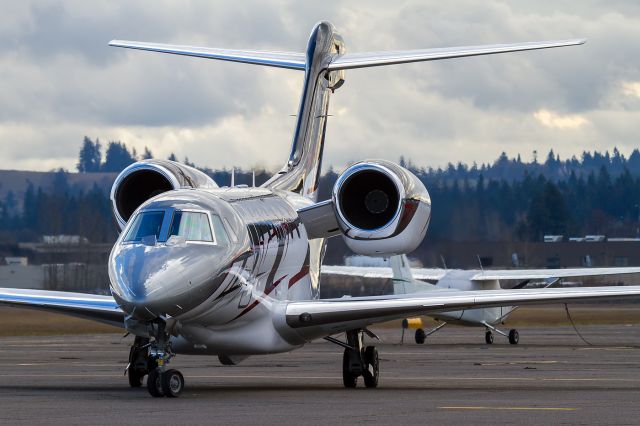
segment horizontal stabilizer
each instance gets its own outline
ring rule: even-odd
[[[346,54],[336,58],[329,65],[329,70],[339,70],[406,63],[446,59],[521,51],[551,48],[584,44],[586,39],[574,39],[572,40],[516,43],[512,44],[503,44],[446,48],[438,48],[415,50],[360,53]]]
[[[240,50],[200,47],[165,44],[117,40],[112,40],[108,46],[120,47],[141,50],[211,59],[245,63],[291,69],[305,70],[305,55],[301,53],[275,52]]]
[[[560,47],[577,45],[585,43],[586,39],[573,39],[569,40],[474,46],[381,52],[355,53],[334,56],[328,66],[328,70],[339,70],[416,62],[437,60],[512,52]],[[304,70],[306,65],[305,55],[301,53],[289,52],[241,50],[201,47],[119,40],[111,40],[110,46],[172,54],[269,66],[289,69]]]

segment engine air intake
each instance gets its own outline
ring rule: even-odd
[[[381,171],[373,169],[364,169],[354,173],[345,180],[339,191],[339,200],[345,220],[353,226],[365,230],[372,230],[380,228],[388,224],[393,218],[398,210],[399,195],[396,186],[390,177]]]
[[[151,198],[162,193],[175,189],[184,188],[217,188],[216,184],[209,176],[194,168],[169,160],[151,160],[138,161],[124,169],[115,180],[111,190],[111,200],[114,213],[120,229],[124,228],[127,222],[138,207]]]
[[[339,228],[348,247],[357,254],[380,256],[408,253],[416,248],[424,237],[430,217],[431,203],[427,190],[417,177],[408,170],[394,163],[383,160],[369,160],[353,164],[339,176],[333,188],[332,201],[335,216]]]
[[[145,201],[161,193],[174,189],[169,179],[156,170],[148,169],[139,169],[124,177],[116,191],[115,198],[118,214],[127,222],[134,211]]]

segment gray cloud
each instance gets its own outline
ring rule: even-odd
[[[0,89],[0,167],[51,168],[58,164],[72,169],[83,135],[121,140],[140,149],[147,144],[159,157],[174,152],[213,167],[262,164],[276,167],[286,159],[301,83],[301,73],[108,48],[105,43],[114,38],[224,47],[302,51],[312,24],[324,18],[333,22],[343,34],[349,51],[389,50],[584,37],[590,41],[581,47],[350,71],[345,85],[332,100],[325,164],[343,165],[350,161],[370,157],[396,159],[402,154],[419,164],[436,166],[459,161],[491,161],[502,151],[527,155],[534,149],[543,152],[551,147],[565,157],[586,149],[611,149],[617,144],[626,153],[637,145],[640,98],[622,87],[626,83],[640,82],[640,58],[635,54],[640,32],[640,5],[631,1],[471,2],[404,1],[342,2],[247,1],[243,2],[176,1],[90,2],[76,0],[54,3],[27,1],[9,3],[0,19]],[[264,146],[279,154],[273,158],[264,158]]]

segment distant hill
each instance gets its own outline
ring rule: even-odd
[[[9,191],[13,193],[20,206],[30,182],[35,188],[39,187],[46,191],[52,190],[57,172],[45,172],[14,170],[0,170],[0,200],[5,200]],[[65,173],[70,189],[74,192],[84,191],[85,192],[91,189],[95,183],[105,194],[109,193],[111,186],[118,173]]]

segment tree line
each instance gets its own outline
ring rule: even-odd
[[[438,169],[419,167],[402,157],[400,162],[418,176],[430,193],[433,205],[431,222],[425,243],[432,241],[541,241],[545,234],[561,234],[567,236],[583,236],[587,234],[603,234],[609,236],[634,237],[638,235],[640,223],[640,152],[634,150],[628,159],[615,148],[613,153],[583,153],[580,159],[561,160],[552,150],[543,163],[522,161],[520,157],[508,158],[503,152],[493,164],[469,165],[461,163]],[[87,191],[69,186],[67,172],[60,170],[52,174],[52,184],[45,188],[29,185],[25,194],[8,193],[0,203],[0,235],[4,241],[35,241],[42,235],[57,234],[81,235],[93,242],[113,242],[117,236],[107,192],[96,185]],[[100,142],[84,137],[77,167],[81,173],[104,172],[118,172],[128,165],[142,158],[152,158],[152,153],[146,148],[141,156],[121,142],[109,142],[103,161]],[[320,178],[319,199],[327,199],[339,174],[332,169]],[[222,186],[230,184],[231,171],[200,168]],[[235,184],[252,184],[252,171],[237,170]],[[256,185],[264,182],[272,175],[267,170],[256,170]],[[184,163],[195,166],[185,158]],[[169,159],[177,160],[173,153]]]
[[[39,241],[43,235],[78,235],[88,238],[91,242],[106,243],[115,241],[117,235],[108,194],[95,183],[87,190],[70,186],[68,180],[68,172],[60,169],[52,174],[51,185],[45,188],[29,183],[21,200],[10,190],[4,200],[0,201],[0,242],[30,242]]]

